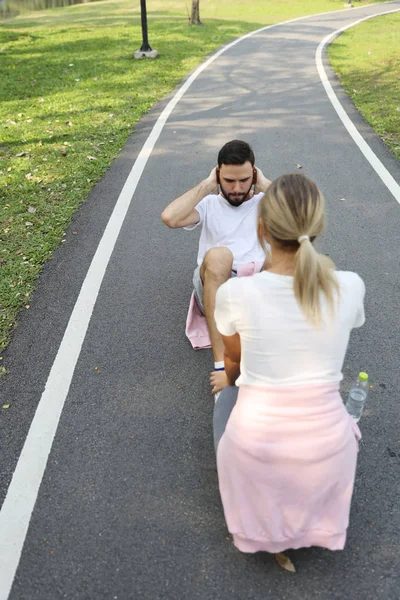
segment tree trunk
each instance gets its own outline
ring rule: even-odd
[[[192,8],[191,17],[189,20],[189,24],[194,25],[201,25],[199,10],[199,1],[201,0],[192,0]]]

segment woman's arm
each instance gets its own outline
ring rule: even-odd
[[[229,385],[234,385],[240,374],[241,346],[240,338],[239,333],[232,336],[221,336],[224,344],[224,354],[225,372],[227,376]]]

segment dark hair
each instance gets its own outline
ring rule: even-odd
[[[224,145],[219,152],[218,157],[218,165],[220,168],[222,164],[229,165],[242,165],[249,161],[254,168],[255,160],[253,151],[249,144],[243,141],[237,140],[232,140]]]

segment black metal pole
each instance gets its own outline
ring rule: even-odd
[[[143,43],[140,49],[141,52],[151,52],[152,50],[149,44],[148,39],[147,16],[146,4],[146,0],[141,0],[141,15],[142,35],[142,39]]]

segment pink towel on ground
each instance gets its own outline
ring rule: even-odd
[[[240,386],[238,400],[228,421],[226,429],[218,445],[217,458],[219,485],[227,525],[239,550],[250,553],[260,551],[276,553],[292,548],[320,546],[333,550],[344,549],[357,461],[358,441],[361,437],[358,427],[347,413],[338,390],[338,383],[282,387]]]
[[[211,348],[211,343],[208,328],[205,317],[200,310],[197,303],[194,292],[192,292],[186,323],[186,329],[185,333],[195,350],[209,348]]]
[[[210,334],[208,332],[207,322],[205,317],[198,306],[194,292],[192,292],[188,313],[186,319],[186,336],[189,340],[195,350],[201,350],[205,348],[211,348]],[[258,261],[241,265],[238,266],[237,277],[248,277],[260,272],[264,263]]]
[[[186,322],[186,328],[185,332],[187,337],[195,350],[209,348],[211,348],[211,343],[206,318],[200,310],[193,291],[190,301]],[[250,276],[260,271],[263,265],[262,261],[238,265],[237,277]]]

